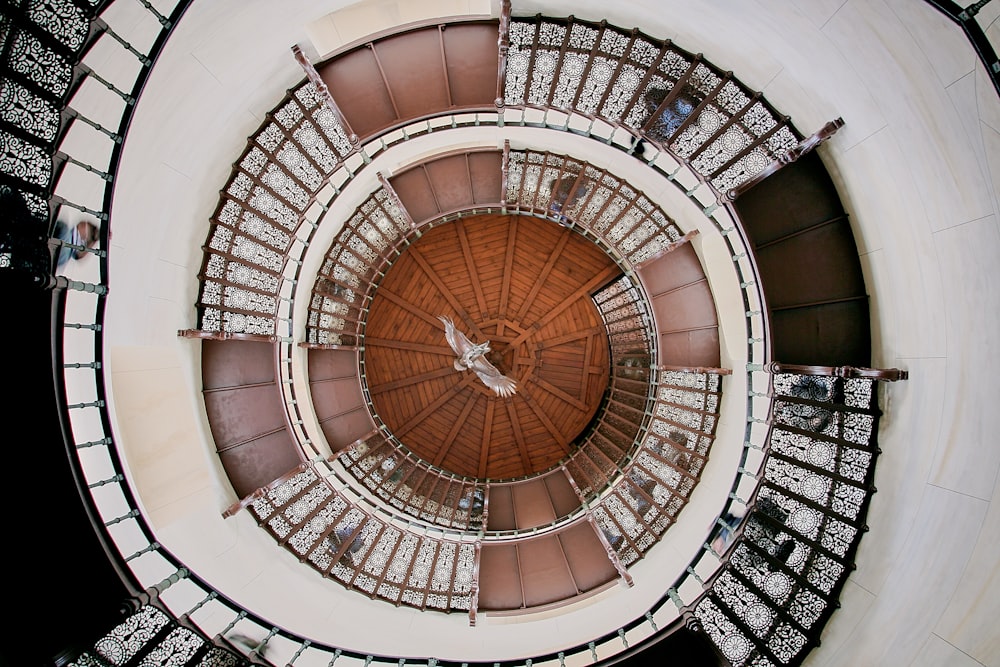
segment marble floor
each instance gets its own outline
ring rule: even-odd
[[[852,219],[871,300],[875,365],[909,370],[909,381],[886,386],[875,495],[857,560],[841,601],[808,665],[1000,666],[1000,557],[1000,497],[998,491],[1000,413],[993,404],[1000,368],[996,352],[1000,327],[1000,206],[1000,98],[962,33],[941,14],[915,0],[699,0],[639,0],[610,4],[594,0],[514,0],[514,14],[569,15],[633,27],[698,53],[759,90],[806,135],[838,116],[846,123],[820,150]],[[248,605],[272,608],[291,596],[308,600],[286,616],[318,627],[348,615],[378,614],[375,603],[338,594],[312,600],[317,580],[295,573],[246,514],[223,522],[218,513],[234,500],[210,447],[210,433],[200,404],[198,347],[175,332],[194,326],[202,243],[220,191],[246,140],[282,94],[303,77],[288,48],[297,42],[316,56],[383,29],[434,16],[497,14],[498,2],[449,0],[415,3],[372,0],[353,4],[338,0],[220,0],[191,6],[147,85],[127,141],[114,203],[111,278],[106,344],[115,430],[127,453],[130,477],[162,542],[208,578],[217,576],[245,596]],[[443,622],[473,651],[484,652],[513,631],[502,621],[469,632],[464,617]],[[400,625],[415,635],[441,629],[416,613]],[[978,18],[996,37],[998,3],[989,3]],[[95,268],[84,259],[71,269],[86,278]],[[376,633],[361,630],[358,642],[376,643]]]

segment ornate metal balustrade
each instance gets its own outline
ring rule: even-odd
[[[711,64],[667,41],[604,24],[538,17],[532,20],[512,19],[505,67],[504,104],[570,111],[628,129],[639,140],[650,140],[690,166],[720,196],[754,176],[796,145],[801,139],[786,119],[777,113],[757,94]]]
[[[692,613],[732,665],[799,665],[809,650],[819,642],[819,635],[853,566],[853,558],[865,527],[864,520],[872,493],[880,412],[877,399],[878,381],[906,379],[906,372],[843,368],[793,367],[772,364],[766,368],[772,375],[773,400],[769,422],[768,452],[760,474],[760,482],[744,516],[721,517],[716,536],[727,563],[708,584],[707,590],[693,606]]]
[[[685,505],[698,482],[713,442],[721,395],[721,372],[711,373],[667,370],[655,372],[655,400],[650,423],[639,448],[616,482],[612,492],[601,498],[593,510],[597,522],[623,565],[628,566],[642,558],[674,522]]]
[[[162,610],[151,604],[138,609],[87,650],[68,663],[68,667],[105,667],[109,665],[141,664],[160,665],[174,664],[181,665],[198,665],[208,667],[237,667],[250,664],[242,657],[232,651],[213,644],[198,633],[180,624]]]
[[[418,526],[408,530],[392,525],[364,509],[360,499],[337,490],[311,467],[306,467],[285,482],[264,493],[249,506],[258,520],[276,539],[325,576],[337,580],[347,587],[395,603],[426,609],[470,611],[476,547],[471,538],[463,540],[458,536],[435,538]]]
[[[277,542],[326,576],[339,581],[347,587],[392,603],[444,611],[465,610],[475,619],[475,603],[468,593],[479,588],[475,552],[482,540],[504,539],[505,533],[482,532],[488,520],[489,484],[460,484],[465,493],[452,505],[471,517],[458,522],[461,530],[436,538],[419,522],[389,524],[357,494],[334,488],[335,468],[328,473],[307,465],[247,500],[246,504]],[[718,373],[667,370],[660,372],[653,424],[632,461],[617,473],[579,465],[580,454],[561,468],[568,476],[571,466],[591,491],[585,494],[571,474],[570,479],[585,510],[559,522],[561,526],[585,518],[601,531],[619,569],[643,557],[675,520],[697,482],[712,442],[722,382]],[[429,504],[427,499],[415,500],[413,492],[398,493],[411,477],[427,478],[427,464],[401,460],[399,450],[379,435],[345,452],[349,470],[388,504],[414,516],[439,523],[449,513],[431,510],[423,517],[418,512]],[[608,486],[598,497],[593,492],[594,478],[602,478]],[[525,536],[516,530],[508,536],[520,540]]]
[[[403,512],[419,519],[450,528],[477,531],[485,528],[488,516],[487,503],[489,484],[482,481],[464,478],[431,468],[423,461],[401,448],[397,442],[379,431],[342,452],[337,458],[351,476],[380,499]],[[431,489],[426,495],[413,491],[422,488]]]
[[[204,267],[200,276],[202,284],[199,300],[199,328],[206,331],[242,332],[269,335],[276,333],[281,284],[292,243],[303,242],[298,236],[305,214],[330,176],[353,149],[339,120],[312,83],[306,83],[288,93],[253,138],[235,165],[212,221]]]
[[[576,230],[595,241],[626,267],[632,268],[668,249],[683,238],[683,233],[665,212],[627,182],[607,170],[568,156],[529,150],[509,150],[505,152],[507,168],[506,203],[508,210],[552,218]]]
[[[122,146],[139,95],[158,56],[189,3],[119,3],[125,12],[108,11],[115,2],[51,0],[44,2],[9,2],[0,11],[0,114],[0,189],[5,217],[0,234],[0,272],[31,284],[17,287],[53,289],[53,367],[62,428],[70,467],[80,486],[84,507],[126,589],[132,592],[134,613],[72,663],[82,665],[125,664],[126,660],[233,666],[250,664],[237,647],[188,620],[165,605],[159,595],[181,579],[196,580],[155,541],[128,486],[111,430],[103,365],[103,323],[108,289],[107,260],[111,204]],[[67,252],[97,256],[99,278],[95,283],[72,280],[57,272],[59,254]],[[93,245],[76,244],[56,232],[71,217],[94,224],[100,231]],[[169,576],[146,588],[136,566],[144,568],[155,558]],[[85,61],[96,51],[104,56],[90,65]],[[62,636],[62,627],[49,628],[54,637]],[[205,595],[224,600],[206,586]],[[79,319],[66,321],[68,309]],[[102,98],[92,91],[108,91]]]
[[[5,225],[2,241],[4,268],[22,272],[40,284],[48,283],[54,271],[54,261],[46,241],[54,232],[56,210],[60,206],[53,198],[58,181],[67,162],[67,156],[60,153],[60,145],[70,126],[77,120],[86,123],[89,119],[70,108],[74,96],[88,75],[93,74],[82,62],[84,55],[103,37],[108,25],[97,18],[104,3],[94,3],[84,7],[70,1],[32,7],[10,4],[0,12],[0,31],[3,35],[3,62],[2,97],[5,102],[0,120],[0,140],[3,146],[3,159],[0,163],[5,210],[20,209],[21,215]],[[121,135],[107,130],[105,140],[120,143]],[[123,101],[129,108],[134,102],[134,97],[119,90]],[[103,164],[98,173],[105,173]]]
[[[413,229],[412,222],[387,189],[376,190],[346,221],[343,228],[326,254],[313,286],[306,327],[306,343],[320,345],[349,345],[358,346],[362,344],[364,318],[379,279],[392,261],[404,248]]]

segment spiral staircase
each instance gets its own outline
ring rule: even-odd
[[[495,16],[435,18],[373,33],[327,53],[291,49],[302,76],[269,111],[236,158],[206,227],[190,325],[176,331],[197,388],[211,476],[227,502],[217,508],[219,520],[258,532],[239,548],[264,552],[292,592],[306,584],[357,616],[371,636],[324,630],[243,591],[230,595],[225,573],[198,570],[201,555],[176,556],[148,518],[136,455],[118,449],[114,425],[129,419],[124,399],[107,400],[101,355],[106,303],[115,306],[108,270],[111,186],[102,208],[65,192],[93,177],[112,184],[113,176],[59,150],[47,163],[45,140],[61,148],[84,125],[108,142],[117,166],[124,137],[66,105],[60,118],[30,126],[9,115],[5,139],[23,166],[6,170],[26,221],[76,215],[102,223],[103,241],[87,260],[99,260],[99,279],[76,279],[74,266],[42,278],[53,291],[57,396],[66,438],[131,598],[129,616],[93,644],[66,657],[66,664],[605,664],[671,654],[718,665],[802,664],[817,644],[854,566],[875,486],[882,383],[908,379],[906,370],[874,368],[868,290],[851,221],[818,148],[845,126],[841,118],[803,134],[758,92],[698,54],[637,30],[573,17],[527,16],[502,2]],[[19,62],[70,59],[38,34],[60,24],[65,45],[112,40],[139,53],[95,12],[68,3],[14,10]],[[146,80],[127,93],[79,63],[48,82],[28,67],[5,83],[18,107],[57,107],[79,81],[96,79],[125,103],[124,128]],[[515,396],[503,398],[454,368],[438,317],[443,314],[494,348],[489,359],[518,382]],[[147,52],[153,55],[187,8],[182,2],[167,16],[142,3],[162,29]],[[401,618],[424,634],[379,636]],[[573,628],[563,638],[529,636],[560,625]]]

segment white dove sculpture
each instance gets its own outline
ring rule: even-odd
[[[489,341],[477,345],[461,332],[456,329],[452,320],[443,316],[438,317],[444,323],[446,340],[457,356],[453,365],[459,371],[471,370],[475,372],[485,385],[491,389],[500,397],[509,397],[514,395],[516,391],[516,384],[514,380],[504,375],[491,363],[486,359],[485,354],[491,350]]]

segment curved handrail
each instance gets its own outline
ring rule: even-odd
[[[85,8],[71,2],[62,7],[39,7],[31,17],[12,8],[5,9],[7,39],[23,38],[25,53],[51,55],[54,66],[64,67],[67,79],[60,82],[60,72],[54,69],[42,74],[23,69],[14,61],[3,62],[5,81],[36,97],[38,118],[33,119],[41,125],[58,118],[58,129],[36,146],[51,153],[53,167],[48,174],[24,172],[19,174],[4,173],[6,186],[32,197],[47,196],[47,229],[53,229],[60,206],[68,206],[109,223],[112,199],[124,136],[128,133],[137,101],[157,60],[179,19],[189,7],[189,0],[177,0],[165,16],[146,2],[143,9],[160,24],[160,30],[143,46],[141,37],[130,43],[101,18],[115,0],[101,0]],[[102,331],[108,286],[108,265],[109,225],[101,225],[96,246],[70,246],[97,256],[100,276],[98,283],[88,283],[53,274],[55,260],[50,255],[45,286],[54,292],[52,315],[52,368],[58,413],[70,466],[81,493],[81,500],[99,537],[113,522],[101,521],[100,509],[86,489],[98,486],[87,477],[80,461],[80,449],[105,446],[114,475],[109,482],[118,484],[129,508],[134,512],[138,504],[127,485],[121,485],[123,466],[113,447],[112,430],[106,402],[107,390],[103,373],[104,341]],[[90,77],[121,97],[124,102],[112,131],[72,107],[83,81]],[[101,40],[116,43],[123,59],[140,61],[131,81],[112,82],[81,62],[85,55]],[[68,200],[58,194],[61,178],[68,178],[63,168],[69,163],[103,180],[101,210],[92,210],[81,203]],[[94,129],[97,138],[111,145],[106,171],[84,162],[84,156],[73,156],[64,143],[70,126],[76,122]],[[92,362],[66,364],[63,356],[66,329],[93,331]],[[65,375],[66,368],[88,369],[93,377],[93,400],[70,404]],[[73,413],[96,407],[101,438],[85,442],[76,442]],[[90,322],[66,322],[67,301],[72,294],[92,294]],[[100,539],[123,583],[136,594],[143,592],[134,576],[113,553],[106,539]],[[66,242],[51,243],[56,255]],[[143,534],[152,539],[146,525],[139,524]],[[48,12],[66,12],[56,20]],[[41,133],[41,126],[24,129]],[[6,133],[16,129],[8,123]],[[50,79],[32,78],[47,75]],[[5,54],[12,59],[18,54]]]
[[[1000,59],[997,54],[995,46],[990,40],[985,30],[975,17],[981,9],[990,0],[982,0],[966,7],[960,5],[950,0],[925,0],[925,2],[945,15],[960,27],[984,66],[998,94],[1000,94]]]

